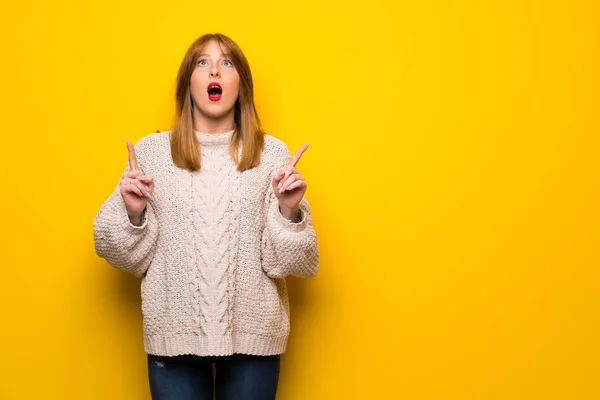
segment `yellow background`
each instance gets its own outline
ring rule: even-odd
[[[255,79],[257,107],[267,131],[285,141],[293,151],[307,140],[312,144],[298,166],[307,179],[321,253],[320,271],[314,280],[288,279],[292,301],[292,335],[283,361],[278,399],[599,399],[600,216],[598,174],[599,126],[598,4],[594,1],[365,1],[361,2],[199,1],[62,1],[56,2],[2,2],[0,10],[1,223],[0,230],[0,399],[149,399],[143,344],[138,280],[116,270],[95,255],[91,223],[99,207],[113,189],[127,161],[125,142],[171,126],[175,75],[186,48],[204,32],[223,32],[238,42],[248,56]]]

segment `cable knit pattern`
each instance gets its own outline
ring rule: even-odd
[[[273,175],[287,164],[290,158],[290,151],[283,142],[269,135],[265,135],[265,146],[258,167],[239,173],[229,154],[228,147],[233,131],[217,134],[196,133],[201,149],[202,169],[192,173],[174,166],[170,157],[169,131],[146,135],[135,145],[139,166],[144,173],[155,177],[155,190],[144,212],[141,227],[130,223],[118,186],[102,205],[94,220],[94,236],[96,252],[113,266],[142,278],[142,309],[144,317],[144,341],[146,351],[151,354],[164,355],[194,354],[199,355],[228,355],[236,353],[263,355],[282,354],[285,350],[290,329],[289,318],[289,302],[285,280],[285,276],[313,277],[318,270],[319,254],[309,204],[305,197],[301,200],[300,222],[294,223],[282,217],[271,183]]]

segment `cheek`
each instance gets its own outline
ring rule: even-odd
[[[232,93],[236,99],[237,99],[239,92],[239,76],[235,75],[232,75],[228,80],[228,85],[226,85],[232,89]]]
[[[201,94],[204,89],[205,91],[205,85],[203,81],[201,80],[199,75],[194,72],[191,77],[190,80],[190,89],[192,93],[192,95],[196,96]]]

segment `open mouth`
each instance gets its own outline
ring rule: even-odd
[[[217,101],[221,99],[223,90],[220,84],[216,82],[211,82],[208,86],[207,90],[208,96],[211,101]]]

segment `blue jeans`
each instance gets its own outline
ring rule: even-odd
[[[268,356],[259,356],[236,354],[230,356],[208,357],[203,357],[192,355],[184,355],[172,357],[152,355],[148,354],[148,365],[150,389],[153,400],[212,400],[214,391],[217,400],[275,400],[280,370],[280,355]],[[216,368],[216,374],[213,381],[213,362]]]

